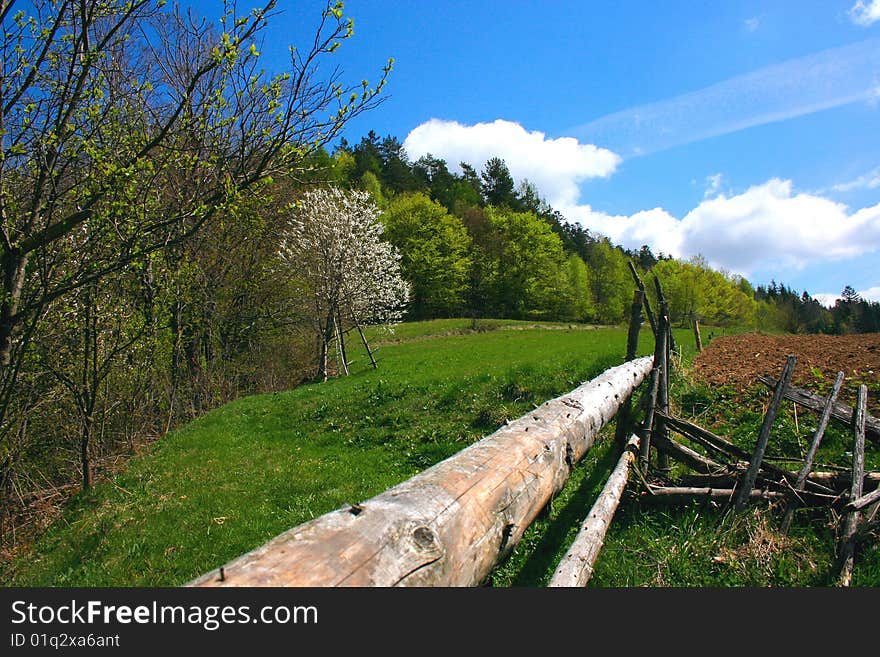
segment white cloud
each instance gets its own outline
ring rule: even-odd
[[[855,4],[849,11],[849,16],[854,23],[864,26],[869,26],[880,19],[880,0],[858,0]]]
[[[847,182],[834,185],[832,189],[839,192],[847,192],[855,190],[868,189],[874,189],[880,187],[880,166],[871,171]]]
[[[525,130],[520,124],[499,119],[493,122],[464,125],[454,121],[431,119],[412,130],[406,138],[403,145],[410,158],[414,160],[429,153],[446,161],[451,171],[460,171],[459,163],[463,161],[481,170],[488,159],[498,157],[503,158],[517,183],[528,178],[553,206],[576,202],[580,192],[577,184],[589,178],[606,177],[612,174],[622,159],[612,151],[589,144],[582,144],[570,137],[551,139],[541,132]]]
[[[573,204],[559,209],[566,216],[628,248],[636,248],[646,243],[655,251],[683,258],[701,254],[714,266],[748,276],[750,272],[759,269],[801,268],[811,262],[832,261],[880,250],[880,204],[852,212],[846,206],[813,194],[793,193],[791,181],[772,179],[729,198],[723,195],[703,201],[679,220],[660,208],[625,216],[614,216],[594,211],[590,206]]]
[[[757,17],[753,17],[745,20],[744,23],[747,31],[751,32],[755,32],[759,28],[760,24],[760,19]]]

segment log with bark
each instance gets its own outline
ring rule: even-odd
[[[480,584],[516,545],[531,522],[567,481],[572,468],[591,448],[600,430],[613,418],[623,400],[639,386],[651,369],[653,357],[644,357],[610,369],[571,392],[550,401],[435,466],[361,504],[334,511],[285,532],[264,545],[224,565],[222,582],[216,569],[189,583],[195,586],[472,586]]]

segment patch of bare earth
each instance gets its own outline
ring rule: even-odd
[[[824,335],[790,335],[778,336],[754,334],[745,334],[715,338],[694,361],[694,375],[709,384],[734,386],[739,391],[756,384],[758,375],[768,374],[778,378],[781,374],[788,355],[795,355],[798,359],[793,378],[794,385],[816,390],[817,379],[833,382],[840,370],[845,374],[845,390],[861,383],[867,384],[870,390],[875,391],[880,387],[880,333],[838,336]],[[869,407],[878,408],[877,394],[869,394]]]

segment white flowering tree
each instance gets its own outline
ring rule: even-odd
[[[310,305],[309,318],[317,334],[319,345],[318,376],[324,380],[328,378],[328,363],[332,346],[336,344],[342,369],[347,370],[344,335],[355,327],[364,338],[361,326],[365,324],[392,324],[400,321],[410,296],[410,285],[401,277],[399,253],[391,244],[382,240],[383,226],[379,219],[380,212],[366,192],[324,188],[308,191],[295,207],[293,220],[282,242],[281,257],[293,277],[300,281]],[[375,368],[375,362],[364,339],[365,345]]]

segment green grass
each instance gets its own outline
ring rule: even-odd
[[[545,400],[569,390],[622,360],[626,337],[623,329],[487,330],[419,339],[427,335],[465,329],[470,319],[399,326],[396,334],[410,340],[381,346],[379,370],[373,370],[359,351],[351,376],[300,387],[289,392],[243,398],[210,413],[156,442],[147,454],[133,459],[124,473],[73,499],[58,522],[31,548],[3,568],[2,580],[12,586],[178,585],[253,548],[289,528],[348,503],[362,501],[438,462]],[[642,342],[642,353],[650,351],[649,334]]]

